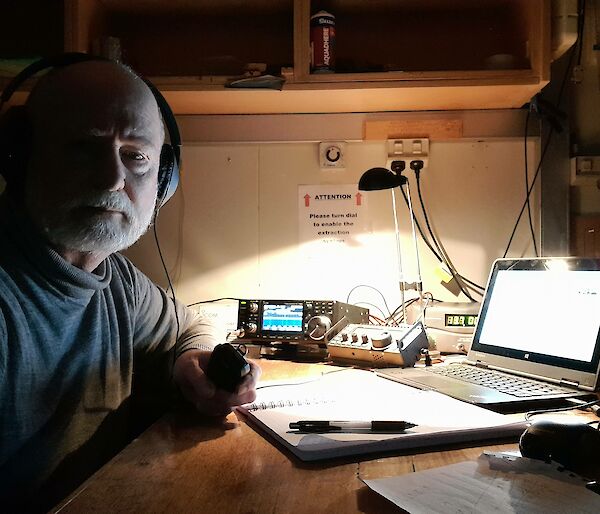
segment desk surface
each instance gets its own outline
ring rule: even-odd
[[[361,457],[325,463],[303,463],[272,444],[232,412],[226,419],[207,420],[192,413],[169,413],[159,420],[89,479],[56,509],[61,513],[84,512],[174,512],[239,513],[386,513],[399,512],[398,508],[367,488],[358,478],[378,478],[412,472],[478,458],[483,449],[500,450],[516,449],[516,443],[412,454],[408,453],[376,458]],[[330,367],[323,364],[304,364],[262,360],[263,379],[268,380],[286,377],[315,375]]]

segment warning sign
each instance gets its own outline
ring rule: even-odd
[[[322,250],[335,245],[348,245],[357,246],[361,244],[359,236],[368,231],[365,223],[366,217],[366,198],[358,189],[356,184],[348,185],[299,185],[299,235],[301,244],[311,243],[311,250],[316,250],[315,246],[320,246]]]

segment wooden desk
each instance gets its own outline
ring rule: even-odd
[[[192,413],[169,413],[159,420],[89,479],[76,491],[56,508],[54,512],[69,513],[91,512],[132,513],[184,512],[241,514],[324,513],[396,513],[400,510],[366,487],[358,478],[377,478],[407,473],[477,458],[484,448],[497,451],[517,448],[515,443],[413,454],[407,453],[371,459],[361,457],[326,463],[303,463],[272,444],[233,413],[223,420],[206,420]],[[305,364],[260,360],[264,379],[316,375],[332,367],[322,364]]]

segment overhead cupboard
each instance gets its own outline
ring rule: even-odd
[[[64,0],[64,49],[70,51],[116,51],[135,69],[155,81],[178,114],[225,113],[305,113],[514,108],[522,106],[549,81],[551,45],[550,36],[551,10],[549,0],[170,0]],[[324,11],[335,17],[335,36],[330,44],[335,63],[329,73],[314,73],[311,69],[311,16]],[[228,81],[255,74],[262,76],[246,82],[243,88],[227,88]],[[272,82],[260,79],[267,74],[285,80]]]

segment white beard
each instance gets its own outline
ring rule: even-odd
[[[136,242],[147,230],[152,220],[153,211],[138,215],[130,199],[122,192],[85,193],[76,199],[57,206],[52,212],[41,213],[39,222],[45,235],[51,243],[61,248],[82,252],[102,252],[113,253],[127,248]],[[89,214],[91,215],[77,217],[77,210],[81,207],[94,207],[107,208],[121,211],[123,215],[116,217]]]

